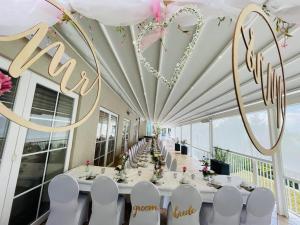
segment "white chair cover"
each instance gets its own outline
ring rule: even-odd
[[[177,160],[175,159],[173,159],[171,164],[170,171],[177,171]]]
[[[240,225],[241,211],[242,211],[243,203],[242,195],[238,189],[232,186],[224,186],[214,195],[213,205],[204,205],[202,211],[201,209],[201,214],[200,219],[201,225]]]
[[[123,198],[118,198],[118,188],[116,183],[112,179],[105,176],[100,176],[94,180],[91,190],[92,204],[92,212],[90,220],[89,225],[120,225],[124,223],[125,202]]]
[[[77,182],[74,178],[66,174],[62,174],[55,177],[50,183],[48,188],[48,192],[50,200],[50,213],[46,225],[56,225],[60,224],[69,225],[82,225],[87,220],[88,214],[88,208],[89,200],[87,196],[82,196],[78,199],[79,193],[79,186]]]
[[[158,189],[151,183],[149,182],[144,181],[137,183],[133,188],[131,194],[132,212],[130,218],[130,225],[159,225],[160,223],[160,197]],[[137,207],[145,209],[145,210],[136,211],[135,208],[138,208]],[[153,205],[156,209],[155,211],[153,207]],[[148,209],[147,211],[145,207],[149,208]]]
[[[175,189],[172,193],[171,199],[171,203],[168,209],[168,225],[198,225],[200,224],[199,219],[199,215],[202,203],[202,200],[199,192],[197,189],[190,185],[180,185],[179,187]]]
[[[271,223],[272,212],[273,212],[275,204],[275,201],[273,193],[269,189],[265,188],[256,188],[250,195],[247,201],[246,208],[244,213],[242,217],[242,224],[249,225],[270,225]]]
[[[167,153],[166,162],[167,167],[169,170],[171,165],[172,159],[172,157],[170,152]]]

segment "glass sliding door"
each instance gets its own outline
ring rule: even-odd
[[[48,185],[52,178],[59,174],[64,172],[69,136],[69,131],[60,133],[46,133],[28,129],[25,141],[17,183],[11,213],[9,224],[14,225],[28,224],[34,221],[49,210]],[[74,99],[59,93],[44,86],[37,84],[31,109],[30,120],[38,124],[55,127],[67,125],[71,123],[73,111]]]
[[[8,180],[3,180],[5,188],[1,188],[5,195],[0,220],[0,225],[25,225],[30,224],[46,215],[49,209],[48,185],[52,178],[68,169],[70,152],[72,143],[73,131],[54,133],[41,132],[25,128],[12,123],[7,132],[7,145],[4,150],[6,160],[4,170],[8,175]],[[77,94],[71,94],[65,95],[61,93],[58,85],[40,76],[28,71],[26,75],[20,78],[18,85],[14,81],[14,88],[18,90],[16,97],[11,97],[15,95],[15,90],[8,94],[11,96],[1,96],[7,103],[13,105],[13,100],[9,103],[7,100],[16,98],[15,102],[14,111],[25,119],[41,125],[52,127],[64,126],[74,122],[77,110],[78,98]]]
[[[117,126],[118,122],[118,118],[115,116],[111,115],[110,120],[110,134],[108,138],[108,145],[107,156],[106,165],[110,165],[114,163],[115,152],[116,144]]]
[[[99,121],[97,127],[97,133],[95,151],[94,161],[94,165],[99,166],[108,166],[112,164],[113,164],[114,160],[116,144],[117,127],[118,121],[118,116],[111,112],[101,107],[100,112]]]
[[[107,138],[108,128],[109,114],[103,111],[100,111],[99,120],[99,122],[97,126],[97,135],[95,151],[94,164],[94,165],[99,166],[104,166],[105,164],[105,154],[106,150]]]

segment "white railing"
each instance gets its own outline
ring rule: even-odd
[[[204,158],[210,159],[211,157],[211,152],[194,146],[190,147],[189,145],[189,149],[191,149],[190,152],[191,152],[191,156],[196,159],[201,160]]]
[[[286,194],[288,205],[289,210],[298,215],[300,215],[300,196],[299,185],[300,181],[298,180],[292,179],[294,178],[285,177],[286,190]]]
[[[275,195],[274,180],[274,174],[272,162],[270,161],[253,157],[225,150],[221,150],[227,153],[227,163],[230,164],[230,171],[232,175],[241,176],[247,183],[254,184],[260,187],[265,187],[271,189]],[[300,215],[300,181],[289,177],[285,177],[286,191],[286,196],[289,210],[295,214]]]

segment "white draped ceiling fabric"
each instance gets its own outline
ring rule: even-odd
[[[137,24],[154,15],[152,8],[157,0],[100,0],[59,0],[59,2],[67,8],[77,12],[86,17],[97,20],[102,24],[113,26],[124,26]],[[0,0],[1,11],[0,30],[0,35],[6,35],[20,32],[27,28],[32,26],[41,21],[46,22],[51,26],[58,22],[61,15],[59,11],[55,9],[44,0]],[[191,5],[198,7],[203,16],[208,20],[212,18],[228,16],[234,19],[239,13],[242,8],[251,3],[263,4],[266,0],[174,0],[165,6],[162,1],[160,2],[161,10],[167,17],[175,12],[182,6]],[[269,0],[267,3],[268,9],[275,15],[290,23],[300,24],[300,14],[298,13],[300,9],[300,0]],[[179,18],[181,25],[186,26],[195,24],[195,18],[188,15],[184,18]]]

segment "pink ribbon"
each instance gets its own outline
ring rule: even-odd
[[[160,22],[162,18],[162,11],[161,4],[161,0],[152,0],[151,3],[152,12],[154,19],[155,17],[156,22]]]
[[[157,28],[148,34],[144,36],[142,40],[141,41],[141,48],[144,49],[148,48],[148,47],[161,38],[164,34],[165,29],[163,28]],[[151,0],[151,8],[153,17],[157,23],[161,22],[164,19],[162,11],[163,11],[162,7],[161,0]]]

